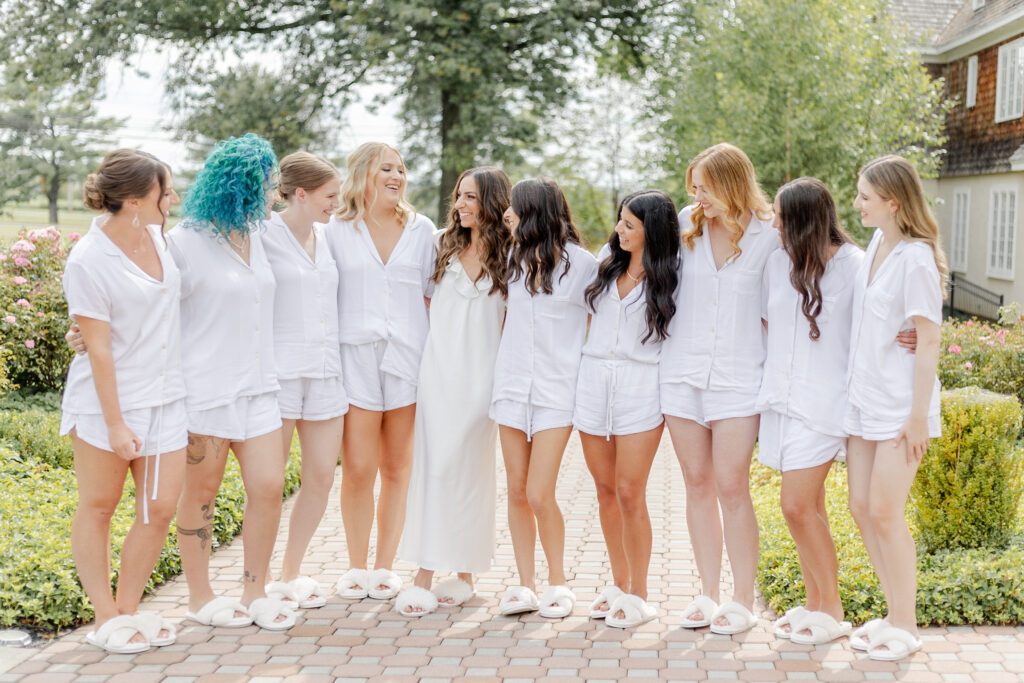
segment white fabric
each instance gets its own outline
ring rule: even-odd
[[[489,411],[489,415],[498,425],[515,429],[524,432],[527,437],[527,441],[531,441],[533,435],[546,430],[573,426],[573,411],[533,406],[529,403],[503,399],[492,402]]]
[[[710,428],[710,423],[719,420],[757,415],[758,411],[756,407],[757,394],[732,390],[700,389],[685,382],[666,383],[662,382],[660,386],[660,402],[663,413],[668,416],[679,417],[691,420],[706,428]]]
[[[571,243],[566,245],[564,255],[569,261],[569,270],[563,277],[565,260],[561,261],[553,273],[553,294],[539,293],[532,297],[526,288],[525,275],[510,283],[505,325],[497,356],[492,402],[507,400],[528,404],[532,407],[553,408],[571,413],[574,407],[577,377],[583,344],[586,335],[588,310],[584,298],[585,291],[597,274],[597,260],[582,247]]]
[[[474,284],[457,257],[452,257],[431,301],[430,325],[419,375],[413,461],[405,526],[398,555],[431,570],[479,573],[489,570],[495,546],[496,475],[496,426],[488,414],[505,303],[500,293],[488,294],[492,282],[486,275]]]
[[[895,338],[899,332],[913,327],[912,317],[919,316],[942,325],[942,293],[939,275],[932,250],[926,243],[901,240],[878,268],[873,281],[868,282],[872,262],[882,240],[882,231],[876,230],[856,278],[854,291],[849,379],[849,403],[871,421],[895,425],[897,430],[909,417],[913,399],[914,355],[899,347]],[[940,385],[935,377],[927,415],[932,423],[940,414]]]
[[[647,335],[645,282],[641,282],[623,298],[619,297],[616,282],[611,282],[595,300],[588,336],[583,348],[574,409],[574,425],[584,433],[607,436],[639,433],[657,427],[662,421],[659,393],[659,375],[658,362],[663,342],[654,337],[642,344],[642,339]]]
[[[843,423],[847,405],[846,376],[849,359],[854,283],[865,254],[856,245],[844,244],[829,261],[821,280],[822,308],[816,320],[820,333],[819,340],[809,339],[810,326],[801,309],[802,298],[790,281],[792,262],[787,252],[781,249],[770,255],[765,271],[765,286],[767,333],[767,354],[757,407],[760,412],[770,410],[802,420],[814,431],[835,436],[844,436]]]
[[[348,412],[349,404],[341,376],[335,376],[322,379],[311,378],[279,379],[280,388],[277,398],[282,418],[312,421],[326,420],[341,416]]]
[[[203,226],[193,229],[186,220],[173,228],[167,235],[176,262],[182,273],[181,319],[182,323],[183,361],[189,413],[232,404],[237,398],[277,391],[274,351],[273,326],[275,281],[263,247],[260,230],[249,233],[250,257],[248,266],[233,249],[226,238],[217,237]]]
[[[387,342],[382,368],[385,372],[415,383],[418,377],[420,360],[428,329],[428,319],[424,297],[429,298],[433,291],[432,275],[436,261],[434,226],[430,219],[417,213],[409,217],[401,236],[385,264],[382,260],[365,223],[356,224],[333,217],[324,229],[326,240],[339,269],[340,279],[338,304],[340,341],[344,345],[360,345],[382,341]]]
[[[63,286],[70,315],[95,319],[109,323],[119,405],[122,412],[164,405],[186,396],[182,371],[179,297],[181,278],[158,226],[149,226],[147,230],[162,264],[163,281],[154,279],[139,268],[101,229],[109,214],[94,219],[92,227],[72,249],[64,267]],[[88,354],[75,356],[71,363],[62,402],[62,411],[75,414],[102,414]]]
[[[904,416],[887,416],[869,415],[851,404],[847,409],[844,424],[844,430],[851,436],[856,436],[871,441],[883,441],[896,438],[909,415],[909,411]],[[929,438],[936,438],[941,436],[941,414],[928,414],[927,421],[927,429]]]
[[[343,344],[340,349],[343,369],[344,387],[350,405],[366,410],[383,411],[397,409],[415,403],[417,389],[416,380],[410,380],[388,372],[388,350],[395,348],[385,340],[355,345]]]
[[[274,300],[274,336],[277,379],[340,377],[342,371],[339,350],[338,314],[338,269],[324,238],[323,224],[313,225],[315,239],[315,260],[311,258],[276,211],[267,223],[262,239],[276,284]]]
[[[758,460],[764,465],[783,472],[816,467],[832,460],[846,449],[846,437],[824,434],[807,425],[803,420],[768,409],[761,414],[759,426],[758,451]]]
[[[282,422],[275,392],[239,397],[228,404],[196,411],[188,410],[188,431],[193,434],[222,438],[240,442],[272,432],[281,427]]]
[[[719,271],[716,267],[707,229],[696,241],[693,250],[682,247],[682,278],[675,297],[677,309],[669,327],[669,337],[664,344],[660,368],[662,383],[687,382],[695,387],[756,393],[760,385],[765,352],[761,319],[761,293],[763,269],[769,255],[779,247],[778,234],[769,221],[753,216],[739,243],[741,254],[727,261]],[[693,206],[680,211],[679,220],[685,231],[690,228]],[[662,404],[666,414],[671,414],[670,407]]]
[[[139,457],[169,453],[185,448],[187,444],[187,431],[185,401],[181,398],[166,405],[122,411],[122,416],[127,427],[143,442],[139,453]],[[113,452],[109,439],[109,434],[104,417],[100,414],[88,413],[78,414],[63,412],[60,428],[60,435],[67,435],[74,428],[78,437],[90,445],[103,450]]]

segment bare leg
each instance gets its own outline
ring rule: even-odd
[[[350,567],[363,569],[367,567],[369,541],[374,515],[374,487],[377,475],[380,444],[380,436],[383,412],[365,410],[352,405],[344,421],[345,426],[343,438],[341,504],[342,518],[348,550]]]
[[[868,441],[851,435],[848,440],[847,457],[849,504],[852,516],[858,527],[869,556],[873,564],[887,603],[891,605],[892,595],[884,565],[885,556],[871,518],[870,500],[872,473],[875,466],[877,442]]]
[[[686,522],[701,582],[701,589],[703,594],[718,602],[721,573],[723,537],[715,481],[715,472],[712,460],[712,431],[691,420],[666,415],[665,419],[677,458],[682,470],[686,491]],[[698,621],[711,616],[696,612],[692,616],[693,620]]]
[[[216,496],[222,480],[226,463],[229,443],[224,439],[190,433],[186,454],[186,464],[185,479],[177,519],[178,544],[183,568],[189,588],[189,610],[195,612],[215,597],[209,581],[209,563]],[[245,616],[242,612],[234,616]]]
[[[301,575],[302,562],[309,544],[326,511],[343,436],[343,417],[320,421],[299,421],[297,426],[302,450],[301,472],[302,483],[291,514],[286,549],[283,562],[282,577],[283,581],[290,581]]]
[[[99,449],[78,438],[76,432],[72,431],[75,474],[78,487],[78,504],[72,524],[71,537],[72,553],[82,586],[94,607],[97,626],[117,616],[119,612],[110,587],[110,522],[121,496],[129,463],[113,453]],[[131,642],[145,642],[145,637],[136,633]]]
[[[597,493],[601,526],[607,549],[614,585],[626,593],[630,593],[629,568],[624,547],[623,521],[616,492],[616,445],[618,437],[607,440],[603,437],[580,432],[580,437],[587,466],[594,480]],[[603,603],[598,606],[598,610],[606,610],[610,605]]]
[[[561,461],[572,427],[565,427],[540,431],[533,435],[526,489],[527,500],[537,523],[538,532],[548,566],[548,585],[563,585],[567,583],[564,566],[564,521],[555,494]]]
[[[531,443],[527,441],[525,433],[513,428],[499,425],[499,434],[507,478],[508,500],[508,519],[520,584],[532,590],[535,590],[535,560],[536,522],[527,498],[527,482],[530,461]]]
[[[407,500],[412,464],[414,423],[416,406],[415,404],[384,412],[382,420],[382,445],[379,452],[379,469],[381,477],[381,486],[377,509],[377,522],[378,526],[375,568],[391,569],[393,564],[404,526]]]
[[[628,563],[630,578],[630,593],[647,600],[647,580],[652,544],[652,528],[646,500],[646,488],[653,461],[665,426],[660,425],[654,429],[640,433],[616,437],[616,491],[623,524],[622,543]]]

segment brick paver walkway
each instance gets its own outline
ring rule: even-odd
[[[501,499],[498,516],[499,542],[493,571],[477,578],[477,597],[460,608],[448,608],[412,621],[392,611],[392,604],[368,600],[352,602],[332,597],[324,608],[300,612],[298,624],[286,633],[270,633],[256,628],[228,629],[182,624],[177,644],[138,655],[109,655],[83,642],[88,626],[60,638],[0,676],[0,681],[166,681],[269,681],[513,679],[609,680],[629,677],[679,680],[734,679],[757,682],[802,679],[829,681],[1024,681],[1024,628],[968,627],[923,630],[924,651],[901,663],[874,662],[850,650],[845,640],[826,646],[801,646],[773,638],[770,629],[772,615],[761,608],[762,621],[750,633],[729,637],[678,628],[678,614],[699,591],[683,518],[684,490],[666,434],[650,480],[649,501],[654,528],[654,552],[650,573],[650,601],[659,606],[659,619],[626,632],[587,618],[589,603],[611,576],[603,551],[596,501],[577,438],[573,437],[562,468],[559,495],[567,525],[567,565],[578,600],[574,616],[553,622],[537,616],[501,617],[496,610],[503,588],[514,584],[514,561]],[[331,507],[312,545],[306,570],[328,587],[348,568],[336,496],[339,472]],[[242,553],[240,540],[218,551],[212,561],[215,589],[238,596]],[[186,612],[185,581],[178,578],[145,599],[144,609],[156,609],[177,622]],[[395,568],[408,584],[415,567],[402,562]]]

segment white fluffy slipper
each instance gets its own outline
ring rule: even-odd
[[[757,622],[757,618],[750,610],[740,603],[733,601],[722,605],[712,615],[710,627],[711,632],[720,635],[734,635],[750,630]],[[720,618],[727,620],[727,625],[718,625],[714,622]]]
[[[597,619],[602,619],[606,618],[615,599],[616,599],[625,593],[615,585],[611,585],[604,588],[597,598],[591,603],[590,610],[590,618]],[[599,608],[602,605],[607,605],[604,609]]]
[[[609,613],[605,619],[605,623],[609,626],[617,628],[629,628],[638,626],[654,619],[657,613],[655,608],[638,596],[630,594],[623,594],[612,603]],[[619,611],[623,613],[623,617],[615,617]]]
[[[219,627],[236,628],[252,625],[253,620],[248,611],[238,600],[226,596],[222,596],[213,599],[207,603],[196,612],[187,612],[186,617],[203,625]],[[235,612],[240,612],[243,616],[235,616]]]
[[[265,591],[266,597],[278,599],[287,606],[294,608],[298,606],[298,600],[293,588],[290,583],[282,581],[274,581],[265,585]]]
[[[395,601],[395,610],[406,617],[413,618],[420,617],[434,612],[438,606],[438,600],[436,595],[427,589],[417,586],[412,586],[401,591]]]
[[[326,604],[327,600],[325,593],[318,581],[311,577],[307,576],[301,576],[289,582],[292,591],[298,602],[298,607],[304,609],[310,609],[322,607]]]
[[[248,611],[254,623],[261,628],[273,631],[283,631],[289,629],[296,624],[295,612],[278,599],[265,597],[256,599],[248,606]],[[280,616],[286,617],[282,620],[276,621]]]
[[[893,662],[906,658],[921,649],[922,642],[907,631],[887,623],[885,628],[881,628],[871,634],[871,644],[868,651],[868,655],[871,660]]]
[[[505,591],[499,605],[499,611],[501,615],[508,616],[538,610],[539,605],[537,596],[533,591],[524,586],[514,586]]]
[[[558,585],[556,586],[548,586],[542,594],[539,600],[539,613],[542,617],[549,618],[565,618],[571,614],[575,605],[575,595],[569,587],[564,585]]]
[[[154,611],[142,611],[135,615],[136,621],[140,628],[142,633],[152,646],[157,647],[162,647],[172,645],[176,642],[176,631],[175,627],[158,613]],[[162,638],[160,635],[161,631],[167,633]]]
[[[717,602],[705,595],[701,595],[694,599],[681,616],[680,621],[680,626],[684,628],[699,628],[709,626],[711,622],[711,617],[718,608]],[[702,613],[700,618],[694,618],[697,612]]]
[[[789,639],[792,633],[798,630],[795,626],[798,621],[805,617],[809,612],[802,604],[786,611],[783,616],[779,618],[774,622],[773,627],[774,634],[777,638],[784,639]],[[788,625],[788,629],[781,628]]]
[[[135,617],[130,615],[120,615],[105,622],[96,630],[86,635],[86,640],[91,644],[101,648],[108,652],[116,654],[137,654],[150,649],[149,641],[139,642],[131,642],[131,638],[138,634],[145,636]]]
[[[370,576],[368,591],[368,597],[372,599],[381,600],[389,600],[395,597],[401,589],[402,583],[400,578],[390,569],[381,568],[373,570]],[[384,585],[384,589],[379,587]]]
[[[827,613],[819,611],[808,612],[799,620],[793,622],[791,637],[792,642],[799,644],[819,645],[828,643],[849,634],[852,629],[850,622],[845,621],[839,622]]]
[[[336,592],[338,596],[345,599],[360,600],[368,597],[368,586],[371,579],[369,570],[362,568],[350,568],[347,572],[340,577],[336,584]]]
[[[432,594],[436,595],[437,601],[439,607],[455,607],[461,605],[475,596],[475,591],[466,581],[456,578],[451,578],[438,583]]]
[[[850,637],[850,648],[856,651],[868,651],[873,637],[876,631],[888,626],[888,622],[882,619],[872,619],[853,631]]]

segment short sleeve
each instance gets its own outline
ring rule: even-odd
[[[597,259],[598,264],[602,263],[606,259],[611,255],[611,248],[609,243],[605,241],[605,243],[598,252]]]
[[[941,289],[940,278],[936,264],[929,248],[927,253],[922,250],[916,250],[915,258],[906,272],[906,278],[903,289],[906,320],[917,316],[926,318],[941,326],[942,320],[942,304],[943,298]]]
[[[571,259],[570,275],[571,283],[569,294],[569,301],[586,308],[585,293],[590,284],[595,280],[598,270],[598,261],[591,253],[580,247],[569,252],[574,255]],[[574,276],[572,270],[576,271]]]
[[[112,302],[109,294],[102,285],[82,262],[74,260],[66,264],[62,282],[70,316],[75,317],[81,316],[110,323]]]
[[[183,249],[179,244],[180,237],[180,231],[184,229],[180,227],[167,233],[166,234],[169,249],[172,257],[180,272],[181,284],[181,298],[184,299],[190,295],[194,286],[194,278],[191,273],[188,260]]]
[[[762,273],[762,279],[760,297],[760,316],[762,320],[768,321],[768,303],[771,284],[772,260],[770,257],[768,262]]]
[[[436,269],[438,250],[437,246],[439,242],[440,234],[444,231],[436,229],[432,221],[424,215],[416,218],[424,223],[422,228],[428,236],[423,242],[423,246],[421,254],[421,268],[424,297],[432,298],[436,284],[433,280],[433,276]]]

